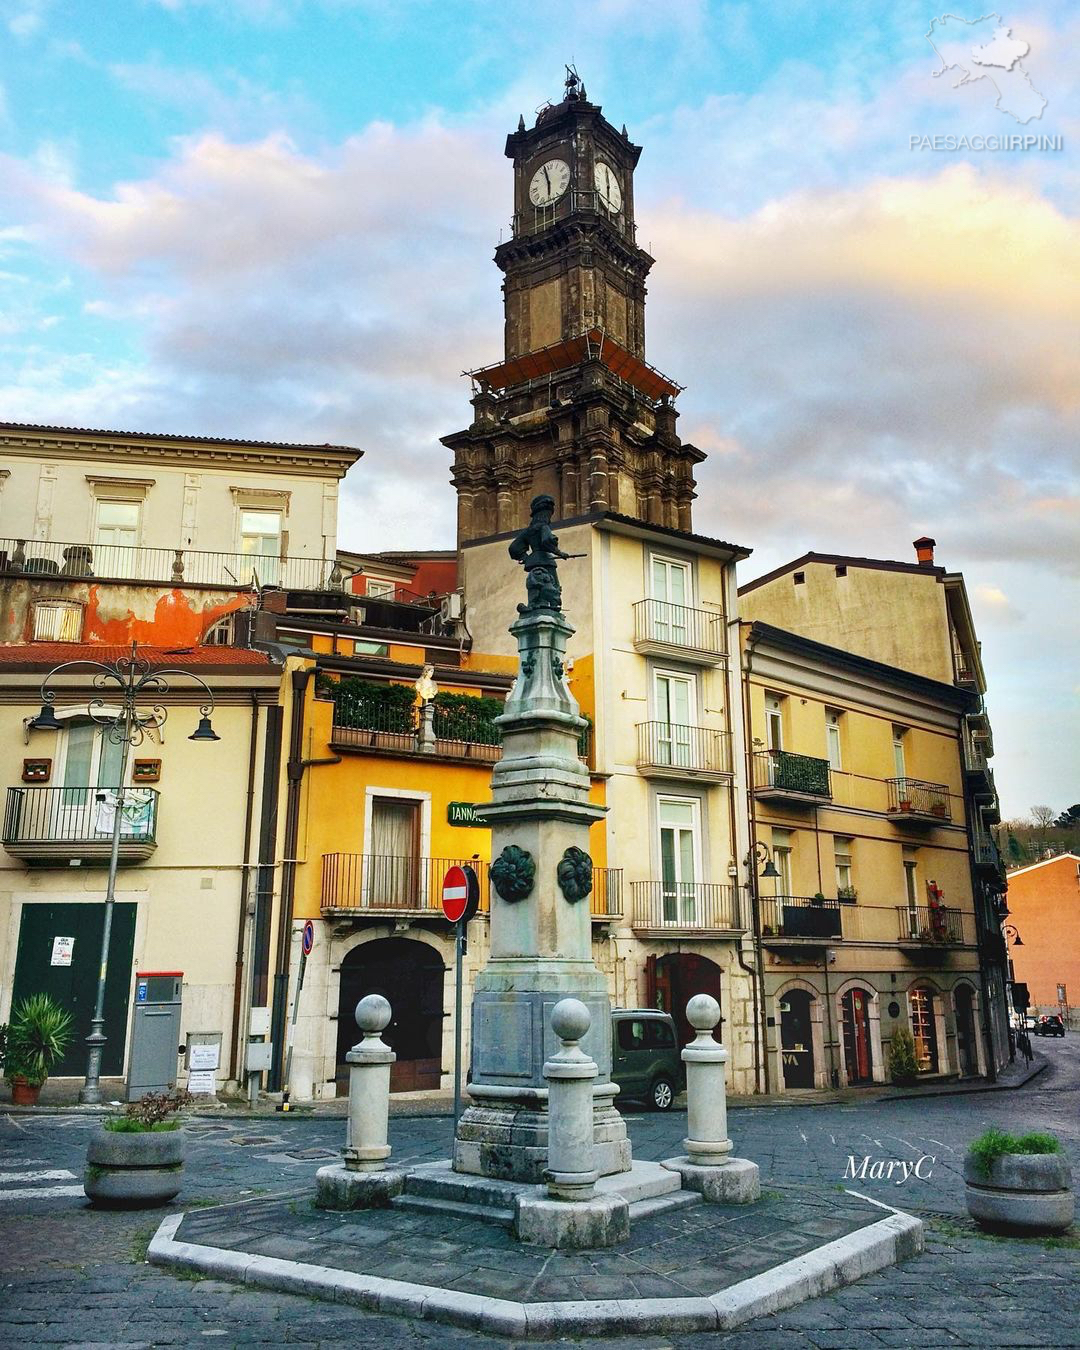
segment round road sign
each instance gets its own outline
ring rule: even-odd
[[[472,867],[455,865],[448,869],[444,877],[442,887],[442,908],[447,919],[453,923],[470,920],[477,911],[479,900],[479,881]]]
[[[305,956],[310,955],[313,948],[314,940],[314,928],[312,920],[309,920],[305,922],[302,932],[302,949]]]

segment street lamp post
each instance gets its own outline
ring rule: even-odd
[[[85,1081],[78,1098],[83,1105],[101,1103],[100,1072],[103,1049],[107,1039],[103,1031],[107,973],[125,798],[125,787],[130,747],[141,743],[149,729],[161,729],[168,715],[159,703],[140,709],[139,699],[167,694],[169,686],[166,676],[180,677],[194,681],[205,691],[207,701],[201,705],[199,726],[189,739],[199,741],[219,741],[210,721],[215,701],[208,685],[197,675],[180,667],[152,669],[149,662],[137,654],[137,644],[133,641],[130,654],[110,664],[84,659],[61,663],[47,674],[41,686],[42,708],[30,725],[30,729],[56,731],[63,727],[54,710],[55,694],[49,683],[62,672],[78,669],[92,672],[94,689],[109,693],[109,700],[99,696],[88,703],[87,714],[113,743],[121,747],[119,779],[115,797],[105,911],[95,1004],[90,1033],[86,1039],[88,1054]]]
[[[762,928],[760,918],[760,892],[757,866],[763,864],[761,877],[775,879],[780,875],[775,865],[772,851],[762,840],[755,840],[744,861],[749,878],[748,885],[751,908],[756,983],[757,1019],[756,1037],[761,1048],[762,1079],[765,1093],[769,1092],[768,1029],[762,944]]]

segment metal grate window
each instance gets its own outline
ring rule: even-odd
[[[82,606],[73,602],[52,601],[35,603],[33,610],[33,641],[78,642],[82,638],[83,616]]]

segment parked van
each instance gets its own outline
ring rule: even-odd
[[[677,1094],[684,1089],[685,1079],[674,1019],[671,1015],[654,1009],[612,1009],[612,1080],[620,1087],[620,1099],[642,1099],[654,1110],[669,1111]]]

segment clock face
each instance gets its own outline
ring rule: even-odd
[[[531,180],[529,188],[529,198],[534,206],[540,207],[552,204],[564,194],[570,182],[570,168],[564,160],[553,159],[546,162],[536,171]]]
[[[618,180],[614,172],[606,162],[597,161],[594,171],[594,180],[600,203],[608,212],[615,213],[621,210],[622,203],[622,194]]]

